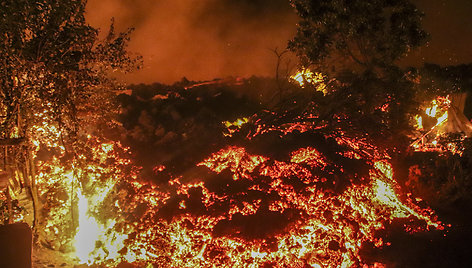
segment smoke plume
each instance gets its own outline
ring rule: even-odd
[[[287,0],[232,0],[183,0],[165,1],[143,0],[90,0],[87,7],[88,20],[91,25],[105,32],[110,23],[111,17],[115,17],[115,26],[122,31],[130,27],[135,28],[130,44],[130,50],[144,56],[144,69],[124,77],[125,81],[130,83],[173,82],[180,80],[184,76],[191,80],[208,80],[230,76],[249,76],[253,75],[274,76],[277,58],[273,51],[276,47],[281,51],[295,32],[297,19]]]

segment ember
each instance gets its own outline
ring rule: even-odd
[[[321,73],[318,72],[314,73],[311,70],[307,69],[302,69],[302,70],[298,72],[290,77],[292,80],[296,82],[302,87],[306,86],[306,84],[309,84],[315,86],[316,90],[324,93],[325,95],[327,92],[327,87],[325,84],[326,77]]]

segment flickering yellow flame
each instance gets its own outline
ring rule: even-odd
[[[415,118],[416,123],[415,126],[418,130],[423,130],[424,126],[423,128],[423,121],[422,116],[418,115],[416,115]]]
[[[99,223],[97,219],[89,213],[90,209],[90,202],[95,200],[96,203],[99,199],[103,200],[106,195],[106,191],[96,191],[99,192],[90,198],[86,197],[79,188],[77,193],[78,203],[78,211],[79,223],[74,241],[75,253],[80,262],[83,263],[92,264],[96,260],[119,260],[121,256],[128,260],[130,258],[122,255],[118,252],[124,247],[124,242],[128,237],[127,235],[114,231],[116,220],[108,220],[105,224]]]
[[[78,230],[75,237],[75,243],[76,255],[82,263],[87,263],[91,254],[95,249],[95,243],[99,240],[100,228],[95,218],[89,216],[87,212],[88,210],[88,202],[87,198],[83,195],[79,189],[77,194],[78,198],[78,207],[79,225]]]
[[[432,117],[436,117],[436,116],[438,105],[436,100],[433,100],[432,105],[432,107],[428,107],[425,112],[428,116]]]
[[[435,125],[439,125],[446,121],[448,117],[448,112],[446,112],[448,111],[444,112],[444,114],[438,118],[437,119],[437,124]]]
[[[226,132],[222,133],[226,136],[228,136],[230,137],[237,131],[245,124],[249,122],[249,119],[245,117],[243,118],[239,118],[236,120],[232,122],[230,121],[224,121],[223,124],[224,124],[226,128]]]
[[[292,79],[299,83],[300,86],[304,86],[306,82],[311,83],[313,80],[314,73],[308,69],[302,69],[302,70],[296,73],[295,75],[291,76]]]
[[[425,114],[432,118],[436,118],[436,123],[434,127],[433,128],[440,125],[447,120],[448,116],[447,108],[448,109],[450,105],[449,95],[445,97],[439,97],[431,102],[431,105],[425,109]],[[417,129],[423,129],[423,120],[422,116],[418,115],[415,116],[415,117]],[[438,115],[442,113],[442,114],[443,115],[439,116]]]
[[[443,147],[438,143],[438,139],[442,132],[438,129],[447,121],[448,117],[448,110],[452,102],[449,99],[449,95],[445,97],[438,97],[430,103],[428,107],[424,109],[425,118],[420,115],[415,115],[414,120],[414,125],[417,131],[421,131],[422,136],[418,137],[411,145],[416,151],[421,151],[442,150]],[[435,121],[425,119],[431,118]],[[447,146],[445,148],[451,148],[453,147]],[[428,125],[427,122],[431,122]],[[434,125],[430,124],[433,123]]]
[[[233,122],[227,121],[223,122],[225,126],[229,128],[230,127],[235,127],[239,128],[244,124],[246,124],[249,120],[249,119],[245,117],[243,118],[239,118]]]
[[[324,82],[324,77],[322,73],[316,72],[315,73],[308,69],[302,69],[295,74],[289,77],[294,81],[297,82],[301,87],[305,87],[306,83],[311,84],[316,86],[316,90],[322,92],[326,95],[327,91],[326,85]]]

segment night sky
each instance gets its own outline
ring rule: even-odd
[[[109,0],[88,0],[88,19],[90,24],[105,30],[114,16],[119,31],[134,26],[135,30],[130,43],[130,50],[142,55],[144,59],[144,69],[124,77],[124,81],[131,83],[147,83],[158,82],[171,83],[179,80],[184,76],[191,80],[208,80],[230,76],[249,76],[253,75],[274,76],[276,59],[273,49],[284,49],[287,42],[295,33],[297,19],[287,0]],[[424,61],[446,65],[453,65],[472,62],[472,18],[472,0],[415,0],[413,1],[426,15],[422,25],[431,35],[431,39],[427,46],[411,54],[407,61],[412,64],[421,65]]]
[[[428,45],[419,49],[417,52],[413,53],[415,62],[430,62],[445,65],[454,65],[466,63],[472,63],[472,5],[472,1],[468,0],[415,0],[411,2],[416,4],[418,8],[425,13],[423,25],[426,30],[430,35],[430,41]]]

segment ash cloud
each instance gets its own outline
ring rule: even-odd
[[[230,76],[249,76],[254,75],[271,76],[275,74],[276,58],[273,49],[285,49],[288,40],[295,34],[297,17],[287,0],[183,0],[165,1],[143,0],[89,0],[87,8],[87,19],[92,26],[99,27],[104,33],[110,23],[110,18],[114,16],[117,29],[122,31],[130,27],[135,28],[130,44],[130,50],[142,55],[144,59],[144,69],[124,77],[125,81],[131,83],[147,83],[158,82],[171,83],[179,80],[184,76],[192,80],[208,80]]]
[[[271,76],[275,74],[276,57],[272,50],[276,48],[283,49],[295,33],[298,19],[288,0],[89,0],[87,8],[87,18],[90,25],[101,28],[104,33],[109,26],[111,18],[115,18],[117,29],[123,31],[130,27],[135,27],[130,44],[130,50],[144,56],[145,69],[123,76],[124,81],[130,83],[151,83],[155,82],[172,83],[179,80],[184,76],[191,80],[208,80],[230,76],[249,76],[254,75]],[[419,66],[426,62],[430,62],[445,65],[468,63],[472,61],[472,54],[469,49],[472,33],[469,15],[472,11],[472,2],[465,0],[450,1],[436,0],[411,0],[418,8],[426,13],[423,23],[424,28],[431,33],[431,40],[428,45],[410,53],[405,63]]]

